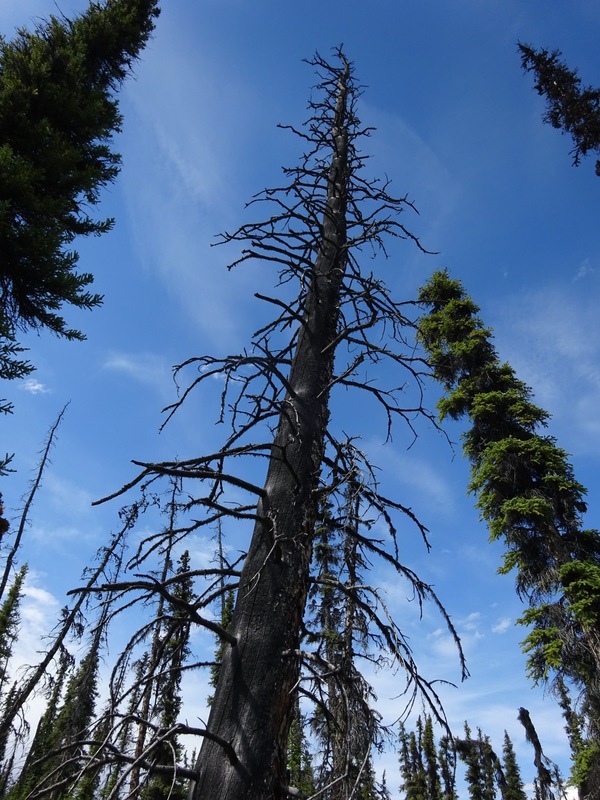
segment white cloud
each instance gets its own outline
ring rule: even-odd
[[[45,475],[43,487],[45,492],[49,493],[53,507],[59,510],[63,517],[81,516],[88,515],[91,509],[92,502],[95,498],[84,488],[76,484],[71,480],[58,476],[54,471],[50,471]]]
[[[580,280],[591,274],[595,273],[597,271],[591,265],[589,258],[586,258],[581,264],[578,269],[573,280],[575,282]]]
[[[434,507],[438,512],[442,510],[446,512],[454,508],[455,502],[455,493],[451,484],[446,478],[442,470],[437,468],[433,461],[418,456],[414,449],[403,452],[389,443],[382,447],[380,441],[372,439],[365,443],[365,449],[372,463],[377,465],[382,471],[382,480],[391,481],[395,486],[399,483],[411,488],[410,496],[414,499],[416,491],[416,495],[427,502],[428,507]]]
[[[11,669],[14,675],[21,667],[32,665],[39,661],[39,652],[44,650],[44,639],[50,632],[56,623],[60,604],[55,596],[39,585],[39,574],[33,570],[29,570],[24,585],[24,595],[21,602],[20,611],[21,622],[19,635],[15,643],[11,663]]]
[[[482,620],[482,614],[479,612],[471,612],[467,617],[462,619],[458,621],[458,624],[462,626],[465,630],[470,631],[477,631],[479,627]]]
[[[431,654],[444,664],[451,664],[454,666],[457,662],[457,647],[454,638],[450,635],[446,629],[439,628],[427,637],[431,646]]]
[[[533,388],[536,402],[552,414],[551,433],[560,428],[561,443],[569,452],[596,450],[600,440],[600,324],[594,292],[588,287],[584,293],[572,285],[551,285],[503,305],[510,308],[509,313],[503,312],[495,328],[500,356],[511,363],[520,378]]]
[[[21,389],[35,395],[38,394],[48,394],[53,391],[49,389],[44,384],[37,380],[33,378],[26,378],[20,385]]]
[[[219,65],[220,53],[209,54],[166,7],[159,22],[160,34],[145,53],[137,71],[138,81],[126,87],[127,98],[132,102],[123,143],[124,168],[120,180],[126,197],[135,246],[144,264],[161,277],[165,290],[204,334],[230,349],[241,320],[247,318],[247,310],[241,313],[239,304],[247,302],[249,281],[254,279],[249,271],[241,270],[231,277],[224,268],[236,256],[236,248],[211,248],[219,231],[239,223],[244,201],[262,186],[255,183],[250,191],[240,188],[240,182],[256,160],[250,157],[252,120],[260,118],[263,99],[231,72],[231,65]],[[239,136],[240,120],[244,120],[244,136]],[[212,79],[219,72],[219,81]]]
[[[170,377],[171,371],[166,365],[164,357],[149,353],[136,355],[121,353],[112,353],[105,361],[103,365],[105,369],[123,373],[136,381],[153,387],[162,393],[171,386]]]
[[[506,617],[499,619],[499,620],[492,628],[492,632],[496,634],[502,634],[506,632],[513,624],[511,618]]]
[[[450,172],[439,156],[418,132],[399,114],[372,107],[367,101],[360,104],[363,119],[376,128],[377,134],[369,144],[369,151],[373,153],[376,172],[380,164],[384,173],[395,176],[392,186],[392,195],[395,191],[401,194],[408,192],[411,199],[418,195],[417,208],[427,208],[427,223],[414,216],[406,223],[415,234],[423,237],[425,246],[434,246],[447,222],[460,202],[462,191],[459,176]],[[413,256],[422,265],[418,252],[414,250]],[[423,233],[423,224],[428,225],[428,230]],[[411,254],[408,250],[404,255],[405,260]],[[409,159],[404,158],[406,153],[412,154]]]

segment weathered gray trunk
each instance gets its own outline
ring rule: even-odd
[[[336,107],[332,111],[332,153],[321,242],[305,304],[305,316],[290,370],[288,394],[280,416],[267,472],[264,498],[259,502],[258,513],[264,520],[256,523],[241,578],[232,626],[237,645],[226,646],[207,729],[233,747],[235,758],[217,741],[205,738],[198,760],[199,778],[190,791],[192,800],[264,800],[280,796],[279,788],[284,779],[287,738],[292,713],[293,691],[299,672],[297,651],[306,598],[316,504],[315,491],[319,480],[328,416],[329,388],[332,377],[341,283],[346,265],[346,197],[348,181],[348,140],[346,124],[347,81],[349,69],[340,76]]]

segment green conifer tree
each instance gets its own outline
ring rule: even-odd
[[[126,675],[133,675],[128,701],[124,714],[120,715],[114,705],[114,700],[110,701],[103,714],[110,732],[106,739],[114,748],[113,752],[117,753],[118,757],[110,761],[99,780],[99,797],[103,799],[120,800],[127,795],[125,785],[130,774],[126,757],[134,754],[138,738],[136,722],[139,718],[139,710],[142,706],[145,683],[144,679],[148,671],[149,654],[146,650],[138,660],[131,665],[127,659],[119,665],[119,676],[113,679],[112,692],[115,698],[121,696],[121,688]],[[111,724],[114,717],[119,719],[118,724]]]
[[[38,791],[43,788],[49,800],[61,800],[75,793],[77,778],[82,774],[87,746],[80,744],[90,739],[90,727],[94,719],[98,674],[100,640],[101,632],[96,632],[88,651],[66,683],[64,697],[54,719],[48,728],[45,741],[46,751],[43,755],[35,786],[28,780],[28,790],[34,789]]]
[[[581,87],[581,81],[576,70],[569,68],[561,59],[560,51],[549,52],[545,49],[537,50],[528,45],[519,44],[523,69],[534,74],[536,91],[545,97],[547,104],[547,110],[543,120],[555,128],[571,135],[574,147],[572,151],[573,163],[576,167],[590,151],[600,155],[600,89],[589,86]],[[600,160],[596,160],[596,174],[600,176]]]
[[[155,697],[153,711],[159,726],[159,733],[156,744],[152,750],[152,763],[163,766],[177,765],[182,758],[183,752],[177,738],[176,727],[181,706],[181,685],[182,671],[189,654],[189,643],[191,624],[185,607],[193,601],[193,583],[190,577],[190,554],[186,550],[178,561],[175,575],[177,579],[173,586],[173,595],[174,601],[165,612],[159,637],[162,643],[162,653],[157,677],[154,682],[153,692]],[[175,775],[153,774],[150,770],[150,778],[139,794],[140,800],[184,800],[187,796],[187,785]],[[184,605],[179,607],[178,600]]]
[[[378,790],[378,794],[379,800],[392,800],[392,796],[388,788],[387,783],[386,773],[384,770],[382,777],[381,783],[379,785]]]
[[[515,570],[517,592],[530,603],[520,622],[532,627],[524,642],[529,674],[535,682],[572,681],[582,694],[582,708],[589,737],[587,744],[588,768],[597,774],[600,734],[600,600],[600,536],[596,530],[584,530],[581,517],[586,510],[585,489],[576,480],[566,454],[551,437],[539,431],[547,422],[548,414],[531,401],[531,390],[517,378],[510,365],[501,363],[491,341],[491,333],[477,316],[478,309],[458,281],[451,280],[446,272],[436,272],[419,296],[430,312],[419,322],[419,335],[429,355],[434,373],[447,393],[438,405],[441,417],[469,417],[472,425],[464,437],[464,450],[471,463],[470,491],[478,495],[478,506],[494,540],[502,538],[507,547],[501,572]],[[600,795],[600,788],[589,790]]]
[[[452,739],[447,735],[440,737],[438,748],[438,758],[440,775],[441,793],[441,800],[458,800],[458,796],[456,792],[456,753],[454,748]]]
[[[428,800],[442,800],[441,787],[437,749],[436,747],[432,720],[430,715],[427,715],[425,721],[422,744],[426,772],[427,790],[427,796]]]
[[[496,796],[496,777],[501,767],[495,753],[492,748],[489,736],[485,735],[479,727],[478,730],[478,742],[482,767],[483,781],[483,794],[484,800],[495,800]]]
[[[91,3],[87,12],[72,20],[54,17],[39,23],[33,33],[21,28],[11,42],[0,38],[0,252],[0,340],[13,342],[16,329],[45,328],[68,339],[84,338],[81,332],[68,326],[61,314],[64,303],[86,309],[99,304],[101,297],[88,291],[93,276],[77,272],[78,255],[70,247],[76,236],[103,233],[111,228],[112,220],[95,221],[87,212],[99,203],[100,189],[115,179],[121,159],[110,147],[113,134],[120,130],[121,120],[115,95],[150,36],[158,12],[157,0],[107,0],[103,3]]]
[[[225,558],[223,546],[223,540],[221,520],[217,520],[217,531],[216,535],[217,545],[217,557],[220,574],[219,582],[220,590],[219,598],[220,602],[220,611],[219,615],[221,628],[227,632],[231,624],[235,602],[235,591],[227,587],[225,578],[228,565]],[[219,672],[219,668],[223,657],[225,644],[222,638],[216,635],[215,662],[211,667],[210,686],[214,688],[217,684]],[[212,693],[208,698],[209,706],[212,702]]]
[[[377,719],[368,702],[373,693],[356,665],[361,656],[368,656],[369,621],[364,611],[370,600],[360,597],[360,588],[365,584],[361,576],[365,561],[358,539],[360,493],[357,482],[349,478],[343,505],[336,518],[332,504],[322,505],[320,522],[317,526],[314,554],[317,576],[310,598],[312,617],[309,622],[309,641],[317,643],[317,655],[325,669],[325,674],[316,684],[323,699],[321,708],[315,718],[315,727],[320,741],[322,753],[318,773],[318,784],[327,800],[342,800],[354,791],[359,798],[373,796],[376,790],[371,768],[371,749],[377,742]]]
[[[410,770],[410,778],[408,786],[404,786],[407,793],[407,800],[425,800],[427,788],[427,776],[423,760],[422,737],[422,723],[420,717],[417,720],[417,732],[411,731],[408,738],[408,747]]]
[[[16,575],[6,598],[0,607],[0,698],[4,694],[9,677],[9,664],[15,641],[18,635],[20,616],[19,606],[23,593],[23,585],[27,572],[27,565],[23,565]],[[5,742],[0,744],[0,760],[4,752]]]
[[[503,792],[503,800],[527,800],[519,767],[512,742],[507,732],[505,730],[502,753],[503,768],[505,779],[505,786]]]
[[[305,720],[299,704],[299,696],[297,696],[295,714],[291,724],[288,742],[288,784],[307,796],[315,794],[315,782],[311,756],[305,732]]]
[[[49,760],[55,747],[55,723],[60,710],[61,698],[71,669],[73,665],[73,658],[63,646],[60,650],[56,673],[51,679],[51,688],[45,710],[40,719],[28,750],[27,756],[19,774],[7,796],[8,800],[21,800],[29,795],[41,782],[47,773]]]
[[[45,769],[48,777],[45,784],[58,787],[47,795],[50,800],[63,800],[68,795],[67,791],[75,793],[77,778],[81,775],[88,747],[80,743],[90,739],[90,730],[94,718],[97,695],[98,673],[102,627],[98,626],[88,651],[67,683],[62,705],[56,717],[50,737],[53,751]]]
[[[459,756],[466,766],[466,778],[469,797],[473,800],[489,800],[486,792],[485,773],[485,765],[483,762],[481,750],[478,741],[472,738],[470,726],[465,721],[464,730],[464,738],[456,741],[456,747]]]

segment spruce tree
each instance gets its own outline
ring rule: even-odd
[[[400,736],[400,770],[402,781],[402,788],[405,793],[405,800],[425,800],[427,789],[427,775],[423,759],[422,724],[420,716],[416,723],[417,731],[406,732],[404,726],[401,727]]]
[[[440,775],[441,793],[441,800],[458,800],[458,796],[456,792],[456,753],[451,736],[445,735],[440,738],[438,746],[438,758]]]
[[[115,95],[147,42],[158,14],[157,0],[107,0],[102,4],[92,3],[86,13],[72,20],[54,17],[39,23],[33,33],[21,28],[12,41],[0,38],[0,249],[3,258],[0,264],[0,335],[10,338],[16,329],[45,328],[68,339],[82,338],[81,332],[68,327],[60,312],[64,303],[87,309],[99,304],[101,297],[88,291],[93,276],[76,272],[78,257],[70,246],[77,236],[103,233],[111,228],[112,220],[95,221],[88,212],[98,204],[101,188],[115,179],[121,159],[110,147],[113,134],[120,130],[121,119]]]
[[[27,572],[27,565],[23,565],[16,575],[6,598],[0,607],[0,698],[4,695],[9,677],[9,665],[13,650],[13,646],[17,638],[20,621],[20,612],[19,607],[23,592],[23,585]]]
[[[54,722],[50,736],[52,745],[48,760],[44,766],[46,775],[44,788],[56,787],[47,794],[49,800],[61,800],[71,792],[75,792],[76,784],[86,763],[87,745],[82,747],[81,742],[85,742],[91,738],[91,727],[94,720],[97,695],[98,674],[101,638],[103,633],[102,624],[99,624],[88,651],[73,674],[67,681],[63,702]]]
[[[503,769],[505,778],[505,786],[503,792],[503,800],[527,800],[519,767],[512,742],[507,732],[505,730],[503,743],[502,754]]]
[[[55,724],[60,710],[61,700],[73,662],[73,658],[65,648],[61,648],[55,673],[50,680],[50,690],[45,709],[38,723],[33,737],[29,745],[26,758],[18,776],[8,794],[8,800],[21,800],[29,795],[43,780],[48,771],[49,762],[55,750],[56,741],[55,734]]]
[[[300,707],[299,696],[297,696],[295,713],[290,728],[287,756],[287,765],[289,784],[305,796],[309,796],[315,794],[315,782],[311,756],[305,731],[306,721]]]
[[[495,800],[496,796],[496,778],[501,766],[492,748],[489,736],[485,734],[478,727],[478,741],[481,757],[483,777],[483,794],[484,800]]]
[[[21,356],[25,349],[17,341],[19,331],[46,329],[65,339],[85,339],[83,332],[69,325],[63,316],[65,306],[88,310],[102,303],[102,296],[89,290],[94,276],[78,269],[79,257],[72,244],[78,236],[100,235],[112,228],[113,219],[97,220],[90,213],[98,205],[102,188],[114,180],[120,167],[120,157],[112,148],[112,136],[121,129],[121,117],[115,96],[147,42],[158,14],[158,0],[106,0],[101,4],[93,1],[85,13],[74,19],[52,17],[38,24],[33,32],[21,28],[11,41],[0,35],[0,281],[0,379],[9,380],[26,377],[35,367]],[[0,400],[0,412],[10,413],[13,407],[10,401]],[[10,456],[0,461],[0,475],[7,473]]]
[[[561,59],[561,53],[557,50],[551,52],[546,49],[536,49],[528,45],[520,43],[519,47],[523,69],[534,74],[535,80],[534,87],[539,94],[545,97],[547,105],[544,121],[570,135],[574,146],[571,152],[574,166],[580,165],[582,157],[587,156],[589,152],[600,154],[600,89],[589,86],[582,87],[577,71],[568,67]],[[596,163],[596,174],[600,176],[600,158]]]
[[[441,786],[437,748],[436,747],[432,720],[430,715],[426,715],[425,723],[423,731],[423,754],[426,768],[427,794],[428,800],[442,800]]]
[[[486,790],[485,769],[485,765],[482,753],[478,741],[472,738],[470,726],[465,721],[464,730],[464,738],[455,741],[458,754],[466,766],[466,779],[469,796],[472,800],[490,800]]]
[[[315,535],[314,551],[315,581],[309,595],[306,643],[316,645],[312,656],[314,692],[323,699],[314,717],[314,726],[320,746],[320,763],[316,773],[318,786],[327,800],[341,800],[355,792],[357,796],[367,798],[376,792],[371,766],[371,750],[380,743],[377,732],[378,719],[370,704],[373,691],[360,672],[359,664],[362,658],[377,662],[378,654],[370,650],[369,615],[365,611],[372,602],[371,594],[362,590],[366,583],[363,573],[366,562],[359,535],[360,485],[349,475],[342,507],[335,513],[331,503],[323,504]],[[314,668],[317,664],[323,668],[322,678]]]
[[[471,463],[470,491],[478,496],[477,504],[493,539],[504,539],[506,550],[501,573],[515,572],[517,593],[530,604],[519,622],[531,628],[523,643],[531,679],[558,687],[564,680],[572,681],[581,694],[581,710],[585,718],[588,772],[597,774],[600,730],[600,534],[583,527],[582,517],[586,510],[585,489],[576,479],[567,455],[550,436],[541,433],[549,415],[531,401],[531,389],[518,379],[510,365],[501,362],[491,340],[492,336],[477,315],[479,310],[458,282],[451,279],[446,272],[436,272],[419,295],[428,312],[419,322],[419,336],[427,351],[435,376],[447,392],[438,405],[441,417],[470,418],[471,426],[463,437],[465,453]],[[589,786],[593,796],[600,795],[600,789]]]
[[[177,724],[182,701],[181,694],[181,682],[183,667],[189,655],[189,643],[191,624],[184,608],[193,600],[193,583],[190,577],[190,554],[186,550],[178,560],[173,587],[174,604],[167,609],[161,624],[160,638],[163,650],[153,687],[154,699],[153,714],[159,727],[158,742],[152,749],[152,763],[160,765],[172,764],[175,768],[182,758],[183,752],[177,736]],[[187,784],[177,777],[176,770],[173,775],[161,774],[153,775],[151,768],[149,778],[139,794],[140,800],[184,800],[187,795]],[[177,605],[179,600],[183,605],[183,609]]]

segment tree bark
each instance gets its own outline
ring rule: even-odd
[[[299,673],[297,654],[308,583],[316,505],[316,495],[323,453],[339,311],[340,288],[346,265],[346,207],[349,172],[348,133],[346,125],[349,65],[340,70],[335,108],[332,108],[331,156],[320,246],[314,264],[304,309],[304,316],[290,370],[288,393],[282,406],[268,465],[264,496],[258,503],[258,517],[241,578],[231,630],[238,644],[226,647],[207,728],[215,738],[205,738],[197,761],[198,779],[189,792],[193,800],[259,800],[281,796],[280,784],[285,783],[286,749],[295,686]],[[233,758],[220,743],[219,738],[229,744],[237,756]]]

